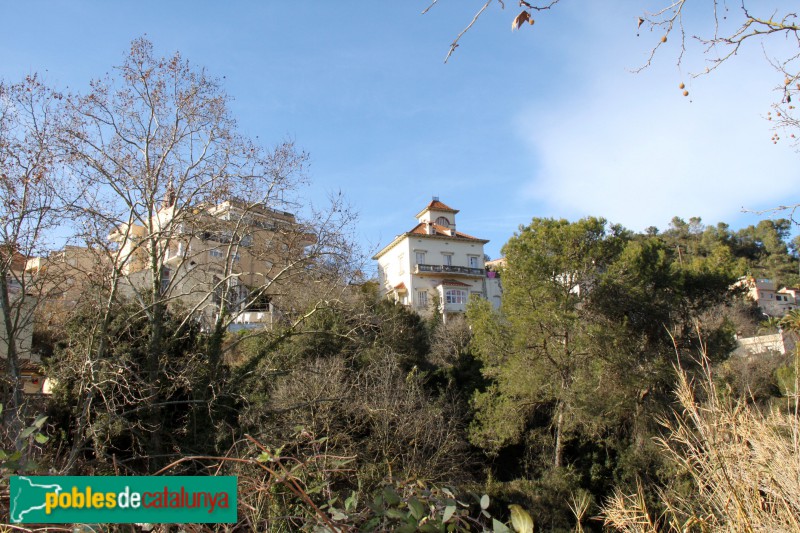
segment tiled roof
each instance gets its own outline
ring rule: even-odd
[[[467,234],[455,230],[454,235],[450,235],[450,229],[448,228],[434,223],[432,226],[436,233],[433,235],[429,235],[426,228],[427,224],[425,223],[420,223],[407,233],[411,234],[437,237],[458,238],[472,240],[482,241],[482,240]]]
[[[434,210],[454,212],[452,213],[458,213],[458,211],[450,207],[438,200],[433,200],[427,205],[425,209]]]
[[[25,361],[21,361],[20,368],[20,372],[25,373],[41,374],[42,370],[40,365],[27,360]]]
[[[439,285],[456,286],[467,287],[471,287],[471,285],[460,282],[456,280],[450,279],[444,279]]]
[[[414,216],[419,219],[421,215],[427,211],[432,210],[442,211],[454,213],[458,213],[459,211],[448,206],[437,199],[434,199],[424,208]]]
[[[394,289],[398,292],[402,292],[407,291],[407,289],[403,281],[401,283],[395,286]]]

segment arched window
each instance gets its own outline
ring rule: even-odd
[[[441,216],[436,219],[436,224],[442,226],[447,227],[451,226],[449,221],[446,217],[442,216]]]

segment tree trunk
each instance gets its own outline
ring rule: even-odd
[[[12,387],[11,402],[5,406],[4,413],[5,425],[11,429],[11,433],[15,436],[15,446],[18,451],[22,448],[22,442],[17,438],[22,429],[24,402],[20,366],[16,343],[16,329],[11,316],[11,307],[8,289],[8,279],[6,273],[0,273],[0,305],[2,305],[3,319],[3,326],[7,348],[7,358],[8,376]]]
[[[559,401],[556,408],[555,440],[554,463],[554,468],[560,468],[562,464],[563,444],[562,436],[564,413],[564,401]]]
[[[149,315],[150,327],[150,332],[146,362],[146,372],[148,384],[148,397],[151,405],[148,411],[148,422],[151,428],[148,456],[148,463],[151,474],[159,468],[162,445],[161,440],[161,432],[162,420],[160,404],[160,359],[164,349],[164,329],[163,324],[166,317],[166,307],[162,299],[162,271],[162,266],[158,258],[158,243],[152,240],[149,248],[152,278],[152,309]]]

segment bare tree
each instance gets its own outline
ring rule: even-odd
[[[708,67],[692,76],[706,74],[737,55],[743,45],[748,43],[763,44],[765,37],[783,37],[789,44],[789,49],[799,49],[773,60],[773,65],[786,75],[784,86],[794,92],[795,86],[789,87],[797,80],[800,56],[799,28],[796,11],[783,5],[767,5],[757,2],[744,0],[738,5],[732,6],[722,0],[708,0],[698,3],[692,3],[693,11],[687,15],[687,0],[665,0],[656,3],[655,10],[645,10],[637,14],[638,18],[632,17],[632,31],[648,30],[655,37],[647,61],[639,70],[649,67],[657,52],[672,38],[677,38],[680,43],[677,60],[680,65],[690,42],[697,42],[701,47],[708,63]],[[561,0],[549,0],[531,1],[521,0],[516,4],[521,8],[512,21],[511,30],[521,29],[526,24],[535,25],[537,15],[554,9]],[[484,0],[470,22],[457,36],[451,45],[445,59],[445,63],[458,46],[461,39],[493,3],[505,9],[504,0]],[[699,26],[704,29],[696,34],[688,32],[684,23],[685,17],[697,18],[708,15],[708,24]],[[440,0],[433,0],[423,12],[427,12]]]
[[[56,191],[60,180],[53,143],[60,122],[55,103],[62,97],[48,88],[35,76],[29,76],[24,81],[14,84],[0,83],[0,319],[0,357],[5,360],[11,392],[4,411],[7,423],[21,421],[23,402],[21,372],[21,364],[32,359],[30,348],[34,312],[39,301],[41,285],[24,274],[27,259],[46,250],[48,234],[59,222],[60,204]]]
[[[205,369],[205,385],[193,401],[210,404],[218,391],[226,335],[230,327],[246,323],[249,316],[260,315],[250,326],[264,326],[274,319],[295,324],[323,303],[332,285],[312,285],[316,290],[304,291],[312,310],[298,308],[295,286],[322,280],[322,272],[334,265],[344,266],[351,247],[343,232],[354,218],[341,201],[306,223],[290,212],[298,207],[297,193],[305,181],[306,156],[288,140],[269,150],[240,133],[228,107],[230,98],[217,80],[176,54],[168,58],[155,57],[151,42],[137,38],[122,64],[103,80],[94,81],[88,94],[67,97],[68,122],[61,142],[72,172],[88,188],[74,212],[94,250],[100,251],[110,271],[92,342],[86,344],[83,368],[94,369],[106,357],[112,322],[120,303],[130,302],[144,319],[147,349],[142,374],[134,404],[125,407],[144,411],[143,430],[151,433],[148,453],[154,457],[162,451],[159,433],[165,391],[171,382],[181,381],[166,356],[169,344],[197,327],[207,335],[198,364]],[[71,465],[87,437],[84,430],[96,393],[91,392],[98,376],[87,375],[81,380],[88,393],[75,431],[84,435],[74,440]],[[177,326],[167,330],[164,324],[177,317]]]

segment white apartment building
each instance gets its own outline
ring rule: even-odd
[[[465,312],[468,298],[474,296],[489,299],[496,308],[500,305],[501,288],[495,272],[487,272],[484,260],[484,245],[490,241],[456,231],[456,215],[459,211],[441,202],[437,196],[432,201],[416,215],[417,225],[397,237],[372,258],[378,262],[378,272],[381,294],[424,314],[435,311],[442,313],[446,320],[448,314]]]
[[[200,205],[190,210],[184,209],[177,218],[173,202],[166,200],[153,219],[154,235],[160,247],[158,260],[161,264],[161,289],[166,300],[193,311],[204,328],[213,324],[224,297],[230,320],[229,330],[269,328],[278,314],[272,303],[272,293],[280,290],[282,274],[288,265],[301,263],[305,248],[317,242],[315,236],[290,213],[276,210],[260,204],[248,204],[231,198],[212,205]],[[119,294],[133,299],[144,288],[152,287],[151,272],[147,247],[148,229],[140,224],[118,226],[108,237],[117,247],[104,251],[70,246],[45,258],[31,258],[27,265],[28,274],[35,277],[46,272],[41,281],[49,301],[70,308],[89,291],[91,284],[109,273],[116,259],[121,275]]]

